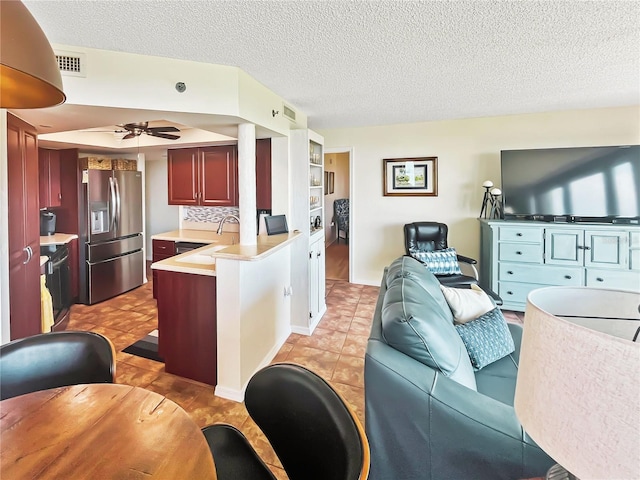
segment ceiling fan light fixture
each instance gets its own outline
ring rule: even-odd
[[[152,127],[148,127],[149,122],[136,122],[138,123],[133,123],[118,125],[119,126],[130,132],[123,137],[124,140],[140,136],[143,133],[150,136],[171,140],[176,140],[181,137],[167,132],[181,132],[176,126]]]
[[[44,33],[29,11],[20,0],[8,1],[1,0],[0,5],[0,108],[15,108],[20,109],[49,107],[61,104],[66,100],[59,68],[52,48]]]

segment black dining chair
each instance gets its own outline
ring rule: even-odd
[[[40,334],[16,340],[0,346],[0,400],[10,398],[32,392],[58,387],[88,383],[115,383],[115,350],[113,344],[105,337],[97,333],[78,331],[64,331]]]
[[[369,472],[369,445],[362,425],[351,409],[330,384],[313,372],[301,366],[287,363],[269,365],[256,373],[249,382],[245,394],[245,405],[250,415],[270,442],[290,480],[366,480]],[[235,427],[223,424],[214,424],[204,428],[203,433],[212,452],[219,480],[241,479],[248,480],[275,480],[276,478],[251,446],[245,436]]]

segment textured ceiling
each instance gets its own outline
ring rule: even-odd
[[[314,129],[385,124],[640,104],[640,3],[636,1],[385,1],[371,2],[349,1],[44,1],[24,0],[52,43],[64,44],[238,66],[309,116],[309,126]]]

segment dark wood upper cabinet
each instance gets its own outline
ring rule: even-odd
[[[40,300],[40,276],[39,253],[40,248],[39,211],[39,190],[37,134],[35,128],[7,112],[7,161],[8,193],[9,292],[10,322],[10,336],[12,340],[41,333]]]
[[[173,205],[228,206],[237,206],[239,202],[237,146],[232,145],[195,148],[178,149],[168,150],[168,204]],[[271,139],[263,139],[256,142],[256,205],[258,210],[270,210],[272,193],[271,184]]]
[[[198,148],[168,150],[168,204],[173,205],[233,206],[238,205],[237,171],[237,147],[232,145]]]
[[[201,178],[201,184],[200,205],[209,206],[238,206],[238,184],[237,148],[234,144],[230,146],[221,146],[201,148],[200,153],[201,162],[200,166]]]
[[[40,208],[48,208],[61,206],[62,199],[61,184],[61,178],[60,155],[60,151],[40,148],[38,149],[39,167],[39,192]]]
[[[271,166],[271,138],[257,140],[256,145],[256,206],[258,210],[271,210],[272,206],[272,189]]]
[[[200,191],[199,184],[199,148],[188,148],[186,149],[176,149],[168,151],[168,203],[171,205],[200,205],[199,195]]]

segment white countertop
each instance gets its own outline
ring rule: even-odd
[[[69,243],[72,240],[78,238],[78,235],[74,234],[58,233],[54,233],[56,234],[44,236],[40,236],[40,246],[57,245],[61,245]]]
[[[235,237],[235,241],[237,242],[239,237],[238,233],[231,234],[226,232],[221,235],[217,235],[216,231],[204,230],[180,229],[182,230],[175,230],[159,234],[152,235],[151,238],[157,240],[163,240],[179,242],[213,243],[220,243],[227,235],[229,239],[228,243],[231,243],[231,236]]]
[[[194,250],[156,262],[151,265],[151,269],[211,276],[216,276],[215,264],[190,263],[183,260],[192,255],[205,254],[215,259],[220,258],[244,261],[258,261],[290,243],[300,236],[299,232],[269,236],[265,235],[258,235],[256,245],[243,245],[226,243],[235,234],[227,233],[219,236],[212,232],[219,241],[210,241],[225,247],[213,252],[207,252],[212,249],[212,244]],[[173,232],[162,234],[151,238],[169,240]],[[200,241],[204,243],[203,239],[190,241]]]

